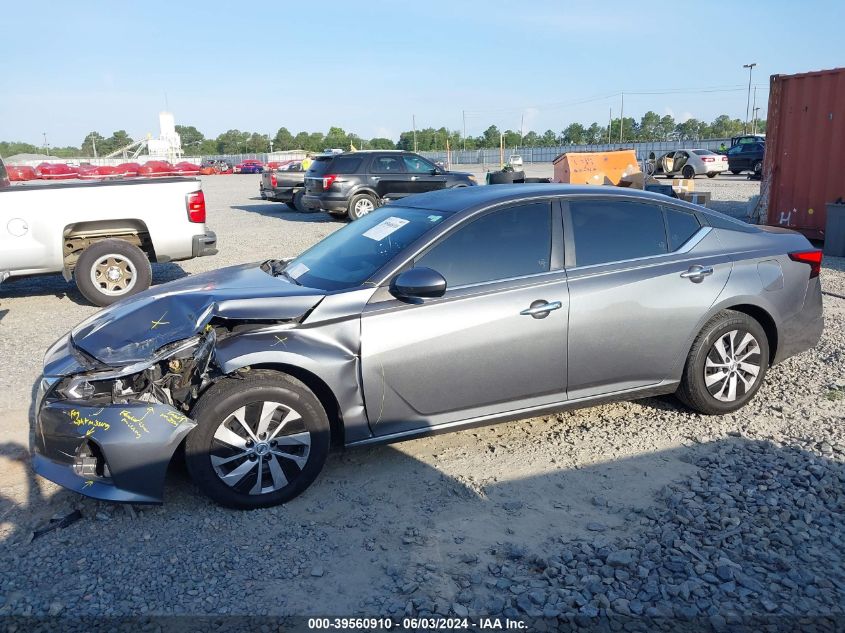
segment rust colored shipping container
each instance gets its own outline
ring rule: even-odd
[[[812,239],[824,239],[826,216],[826,204],[845,197],[845,68],[790,75],[771,75],[765,153],[759,215],[765,224],[787,227],[800,231]]]

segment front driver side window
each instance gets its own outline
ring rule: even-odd
[[[407,172],[412,173],[431,173],[435,168],[434,166],[421,158],[416,156],[405,155],[403,158],[405,166]]]
[[[429,267],[441,273],[446,279],[448,288],[507,279],[550,271],[552,228],[551,206],[549,202],[538,202],[520,205],[489,213],[461,227],[447,236],[415,261],[415,267]]]

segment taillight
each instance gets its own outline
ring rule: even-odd
[[[271,187],[275,188],[277,185],[277,178],[275,174],[272,174],[271,177],[270,181],[271,183]]]
[[[323,186],[323,190],[328,190],[336,180],[339,175],[333,174],[323,176],[322,180]]]
[[[810,267],[810,277],[811,279],[819,275],[823,256],[822,250],[812,250],[808,251],[802,251],[789,253],[790,259],[797,262],[808,264]]]
[[[188,194],[186,198],[189,221],[193,223],[204,223],[206,220],[206,205],[203,191],[199,191]]]
[[[727,162],[728,160],[727,156],[722,156],[721,160],[724,162]]]
[[[700,159],[704,162],[713,162],[716,160],[712,157],[703,157]]]

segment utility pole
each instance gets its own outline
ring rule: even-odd
[[[524,135],[524,111],[521,116],[520,135],[520,148],[522,147]]]
[[[97,153],[94,133],[92,132],[91,136],[93,153],[94,154],[93,158],[97,158]]]
[[[462,110],[463,132],[462,140],[463,142],[463,149],[465,152],[466,148],[466,123],[465,110]]]
[[[620,123],[620,145],[623,141],[623,137],[624,117],[624,92],[622,92],[621,95]]]
[[[414,147],[414,152],[417,152],[417,139],[415,121],[415,115],[412,114],[413,139]]]
[[[743,68],[749,68],[749,78],[748,87],[747,102],[746,115],[744,129],[744,133],[747,134],[748,132],[748,126],[750,110],[751,85],[753,69],[758,63],[750,63],[745,65],[744,63]]]
[[[611,142],[612,119],[612,107],[610,107],[609,119],[608,134],[608,144],[612,143]]]
[[[756,129],[757,111],[758,109],[756,105],[756,94],[757,90],[756,85],[753,90],[752,113],[752,134],[756,134]]]
[[[44,145],[45,149],[47,155],[49,155],[49,145],[48,145],[46,132],[43,132]]]

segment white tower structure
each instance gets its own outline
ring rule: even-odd
[[[183,155],[180,136],[176,131],[174,115],[169,112],[159,112],[160,134],[159,139],[148,139],[147,144],[148,152],[151,158],[175,162],[181,159]]]

